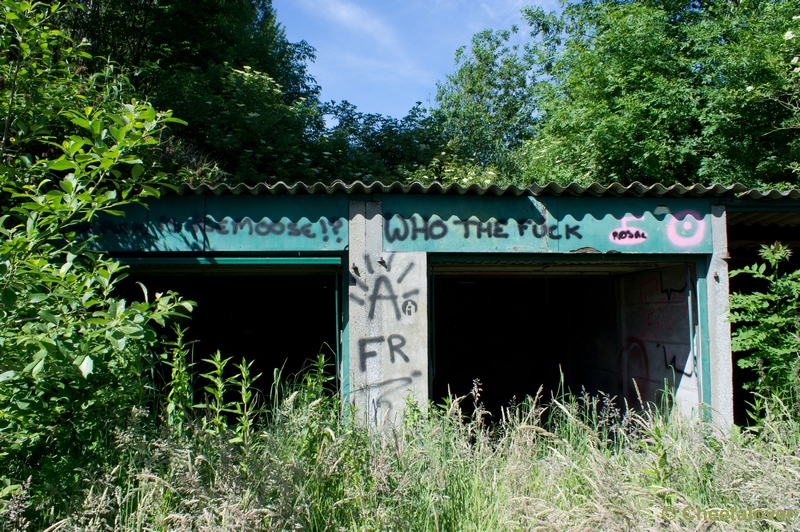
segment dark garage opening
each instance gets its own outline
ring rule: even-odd
[[[734,211],[728,213],[728,246],[729,254],[728,263],[729,271],[735,271],[751,265],[767,263],[758,255],[763,246],[768,246],[777,241],[790,248],[793,252],[789,261],[781,264],[780,271],[787,273],[800,269],[800,213],[774,210],[740,212]],[[757,380],[758,376],[754,370],[740,368],[737,362],[748,353],[734,352],[733,360],[734,423],[745,426],[752,424],[753,420],[748,413],[755,398],[752,392],[744,388],[745,384]],[[729,287],[730,293],[750,294],[756,292],[769,292],[769,286],[767,282],[742,273],[731,278]],[[736,330],[738,324],[732,324],[732,332]]]
[[[658,400],[665,385],[689,389],[695,378],[691,356],[690,321],[696,318],[696,306],[693,317],[688,304],[696,277],[688,276],[686,264],[660,266],[651,263],[596,267],[577,266],[564,268],[552,267],[553,275],[534,275],[517,272],[453,272],[444,268],[445,274],[435,275],[432,282],[434,318],[432,400],[439,402],[450,393],[460,396],[470,393],[475,378],[481,380],[483,406],[497,417],[501,409],[535,394],[541,385],[545,401],[562,388],[575,394],[604,392],[638,406],[637,392],[630,383],[634,378],[645,401]]]
[[[188,327],[185,339],[196,342],[190,356],[197,365],[196,374],[208,370],[201,361],[219,350],[224,358],[233,357],[229,363],[230,371],[235,371],[232,366],[241,362],[243,357],[253,362],[253,374],[262,374],[255,387],[263,391],[269,391],[275,367],[281,369],[284,378],[299,372],[321,353],[325,355],[329,372],[334,375],[338,336],[337,289],[337,274],[328,270],[299,273],[276,272],[267,268],[215,266],[202,268],[174,267],[148,268],[132,267],[127,278],[119,285],[118,294],[130,300],[143,301],[143,291],[137,282],[144,284],[150,294],[172,290],[197,304],[189,320],[181,323]]]

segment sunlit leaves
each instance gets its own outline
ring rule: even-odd
[[[174,294],[166,294],[146,303],[129,303],[114,297],[113,290],[123,266],[90,250],[91,234],[85,229],[100,213],[113,214],[125,205],[158,194],[157,187],[164,179],[153,152],[159,146],[166,123],[175,122],[170,113],[157,112],[151,105],[125,97],[126,80],[116,75],[109,64],[103,74],[91,73],[80,62],[86,57],[51,25],[65,13],[59,4],[32,4],[0,0],[8,20],[13,22],[20,54],[1,54],[0,74],[6,81],[0,89],[0,115],[4,132],[0,170],[0,413],[0,477],[19,481],[33,475],[32,492],[57,505],[52,495],[78,481],[73,471],[111,451],[102,445],[118,418],[133,406],[144,404],[151,388],[146,369],[152,365],[157,326],[192,307]]]
[[[760,255],[767,263],[755,264],[733,271],[731,275],[746,275],[766,282],[767,291],[746,294],[736,293],[730,295],[730,322],[736,324],[732,336],[732,351],[743,354],[737,362],[739,367],[753,370],[757,380],[744,384],[746,388],[768,397],[775,395],[790,404],[800,399],[800,317],[800,272],[782,272],[779,267],[788,260],[792,252],[785,246],[777,242],[769,246],[763,246]]]
[[[797,186],[796,168],[800,159],[797,100],[800,92],[790,64],[800,53],[791,35],[798,26],[796,0],[768,2],[670,2],[590,0],[565,4],[561,13],[545,13],[541,8],[527,7],[523,10],[532,32],[518,49],[511,45],[514,36],[506,32],[483,32],[476,35],[469,52],[459,55],[456,71],[440,88],[438,98],[451,140],[465,158],[476,153],[478,162],[492,161],[522,185],[552,180],[587,184],[593,182],[729,183],[740,182],[754,187]]]

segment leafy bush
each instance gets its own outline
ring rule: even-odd
[[[165,178],[154,166],[156,148],[166,124],[175,120],[146,103],[121,100],[128,83],[109,66],[104,73],[91,74],[80,63],[87,56],[53,24],[66,10],[60,3],[31,3],[2,0],[0,76],[4,81],[0,97],[3,136],[0,148],[0,377],[0,480],[5,486],[0,502],[14,499],[29,478],[32,507],[56,512],[72,503],[71,494],[83,477],[81,470],[114,460],[112,429],[126,420],[132,407],[150,404],[154,392],[149,372],[156,360],[157,326],[176,313],[191,310],[191,305],[174,294],[157,295],[150,301],[130,304],[112,295],[123,267],[92,250],[92,237],[84,230],[100,213],[115,214],[121,206],[158,194],[154,187]]]
[[[735,293],[730,296],[730,321],[737,325],[732,334],[732,351],[745,353],[738,361],[738,367],[755,370],[757,377],[755,381],[745,384],[745,388],[758,393],[754,414],[758,415],[766,398],[775,397],[793,406],[796,415],[800,417],[800,298],[800,271],[782,272],[778,267],[789,259],[791,250],[777,242],[769,246],[763,246],[759,254],[765,263],[751,265],[730,273],[732,277],[743,273],[768,284],[766,292]]]

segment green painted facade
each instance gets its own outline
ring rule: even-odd
[[[392,251],[424,251],[434,253],[560,253],[585,252],[649,254],[680,253],[708,253],[711,249],[710,220],[710,204],[702,200],[665,201],[648,199],[588,198],[482,197],[473,196],[453,198],[390,196],[383,199],[384,219],[384,249]]]
[[[447,196],[419,195],[374,195],[371,200],[381,202],[383,209],[384,250],[389,251],[422,251],[432,253],[524,253],[529,254],[588,252],[632,254],[705,254],[711,252],[710,201],[699,199],[606,198]],[[90,227],[91,234],[102,235],[101,247],[111,252],[276,253],[306,252],[333,253],[346,251],[348,239],[348,201],[354,197],[344,195],[282,196],[171,196],[127,210],[125,217],[104,219]]]
[[[336,347],[338,376],[345,396],[350,395],[353,370],[353,332],[351,294],[364,300],[363,288],[352,273],[368,271],[367,260],[377,261],[375,247],[370,258],[351,225],[351,204],[367,202],[379,204],[377,219],[367,220],[367,225],[381,229],[369,233],[373,242],[379,233],[382,237],[381,251],[388,253],[427,253],[427,263],[544,262],[653,263],[653,269],[668,264],[686,264],[696,280],[694,296],[697,302],[696,328],[689,334],[697,356],[700,399],[710,403],[711,379],[707,290],[708,261],[714,251],[712,206],[719,201],[700,198],[660,198],[406,194],[308,194],[206,195],[170,195],[127,210],[124,217],[108,217],[84,228],[85,236],[97,236],[97,247],[116,254],[129,264],[173,266],[278,265],[284,266],[317,264],[338,271],[336,304],[339,343]],[[388,293],[375,296],[380,302],[393,295]]]

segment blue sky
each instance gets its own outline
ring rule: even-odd
[[[468,44],[473,34],[484,29],[508,29],[514,23],[525,29],[520,14],[521,7],[533,3],[519,0],[272,0],[279,22],[284,25],[288,39],[293,42],[304,40],[316,48],[316,61],[308,69],[322,88],[322,100],[346,100],[357,106],[360,111],[402,117],[418,100],[427,105],[435,99],[436,84],[453,71],[455,50],[460,46]],[[541,0],[537,3],[548,11],[558,8],[558,0]]]

